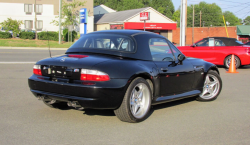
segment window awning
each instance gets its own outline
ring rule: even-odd
[[[250,25],[237,25],[237,35],[246,35],[250,36]]]

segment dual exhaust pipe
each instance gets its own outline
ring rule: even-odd
[[[41,100],[46,102],[51,105],[52,104],[56,103],[56,100],[52,99],[46,97],[41,95],[37,95],[38,100]],[[85,109],[77,102],[79,101],[68,101],[67,104],[69,107],[73,107],[79,109],[80,110]]]

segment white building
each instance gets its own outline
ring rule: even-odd
[[[0,23],[10,18],[17,20],[22,20],[23,24],[21,25],[21,29],[24,30],[35,30],[35,12],[34,8],[35,4],[35,0],[0,0]],[[51,24],[52,20],[57,20],[59,19],[55,17],[59,15],[59,0],[36,0],[36,4],[37,4],[36,8],[37,26],[37,31],[58,31],[60,27],[53,25],[55,24]],[[93,0],[79,0],[81,1],[85,1],[85,5],[83,7],[79,7],[78,10],[82,8],[87,8],[88,12],[88,23],[87,32],[93,32],[93,24],[94,20],[93,11]],[[63,0],[69,3],[73,1],[71,0]]]
[[[101,5],[95,6],[94,9],[94,15],[103,14],[109,13],[116,12],[116,11],[102,4]]]
[[[144,21],[141,21],[140,17],[141,17],[140,13],[147,13],[149,18],[149,19],[145,21],[145,30],[148,31],[156,33],[162,35],[172,41],[173,36],[173,32],[177,27],[177,23],[159,12],[151,7],[147,7],[143,8],[120,11],[117,12],[113,10],[113,11],[109,9],[105,6],[103,5],[98,6],[100,7],[95,7],[94,10],[95,16],[94,14],[95,31],[103,30],[118,29],[129,29],[140,30],[144,30]]]

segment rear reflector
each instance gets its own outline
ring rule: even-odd
[[[95,70],[81,69],[81,73],[80,80],[89,81],[109,81],[110,79],[110,77],[106,73]]]
[[[34,65],[33,69],[33,73],[37,75],[42,75],[41,70],[41,66],[39,65]]]

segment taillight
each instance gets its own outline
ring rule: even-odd
[[[34,65],[33,69],[33,73],[37,75],[42,75],[41,70],[41,66],[39,65]]]
[[[109,81],[110,79],[109,75],[103,72],[97,71],[97,70],[81,69],[81,73],[80,80],[89,81]]]

